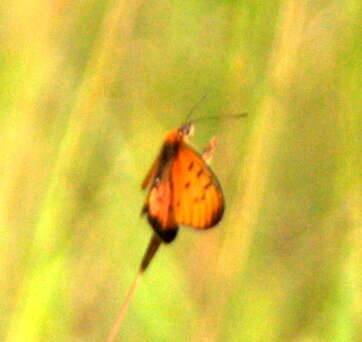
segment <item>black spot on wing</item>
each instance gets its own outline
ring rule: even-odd
[[[208,183],[204,185],[204,189],[207,190],[212,184],[210,180]]]
[[[198,178],[202,175],[204,171],[202,170],[204,169],[200,169],[197,173],[196,177],[197,175],[197,179]]]

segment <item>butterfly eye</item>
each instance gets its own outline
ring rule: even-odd
[[[180,136],[189,136],[193,134],[193,125],[190,123],[186,123],[188,124],[185,124],[179,128],[179,132],[178,130]]]

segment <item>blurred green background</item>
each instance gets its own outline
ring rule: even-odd
[[[194,117],[223,116],[248,112],[249,118],[237,120],[205,120],[197,125],[193,143],[200,151],[214,134],[218,143],[212,166],[224,189],[227,205],[226,216],[217,228],[202,233],[183,227],[174,243],[161,249],[141,282],[117,340],[122,341],[164,341],[327,342],[362,341],[362,235],[361,202],[362,8],[360,0],[191,1],[9,0],[2,0],[0,7],[0,108],[0,267],[0,340],[5,342],[44,341],[104,341],[139,264],[152,231],[140,214],[145,195],[140,189],[140,185],[167,131],[180,125],[193,105],[207,92],[208,97],[197,109]]]

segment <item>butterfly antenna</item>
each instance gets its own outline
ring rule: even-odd
[[[140,279],[152,260],[160,246],[162,241],[155,233],[151,239],[148,246],[141,263],[138,271],[129,289],[125,299],[121,306],[116,319],[108,335],[106,342],[113,342],[121,326],[123,320],[128,310],[129,305],[134,295]]]
[[[194,103],[194,105],[191,109],[186,118],[186,121],[184,122],[189,122],[192,115],[195,110],[207,97],[207,93],[205,93],[195,105]]]
[[[248,115],[248,113],[241,113],[239,114],[223,116],[209,116],[201,117],[194,119],[193,120],[194,123],[197,122],[205,120],[214,119],[229,119],[240,118],[247,117]]]

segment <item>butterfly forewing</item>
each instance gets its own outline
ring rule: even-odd
[[[175,220],[174,209],[172,204],[173,192],[173,187],[171,173],[171,167],[176,154],[175,153],[175,145],[167,140],[163,146],[159,155],[154,162],[144,180],[142,184],[143,189],[148,187],[150,188],[142,213],[146,214],[151,225],[159,237],[165,242],[171,242],[176,237],[178,226]]]
[[[166,242],[172,241],[176,236],[178,227],[175,218],[172,203],[173,190],[171,181],[170,166],[165,164],[159,179],[158,177],[154,180],[147,199],[146,202],[144,211],[147,212],[148,220],[160,238]]]
[[[172,164],[171,174],[173,186],[173,198],[172,198],[175,221],[179,224],[185,225],[200,229],[204,229],[212,227],[218,223],[222,217],[224,209],[224,200],[221,188],[214,174],[200,155],[184,142],[181,141],[177,155]]]

